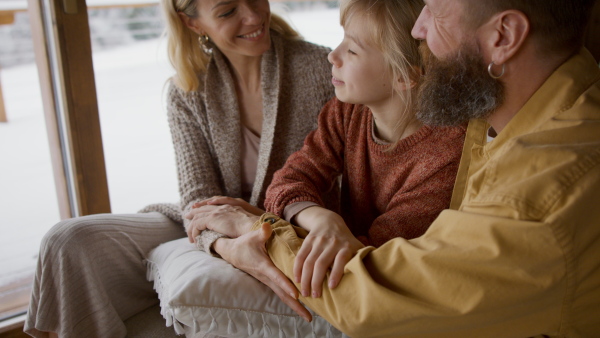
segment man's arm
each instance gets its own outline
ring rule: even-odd
[[[425,235],[413,240],[395,239],[378,248],[368,247],[363,249],[346,265],[343,277],[338,287],[332,290],[323,283],[323,294],[321,298],[299,297],[302,302],[343,332],[351,336],[396,336],[401,334],[436,337],[469,335],[502,336],[531,336],[542,332],[547,333],[558,332],[561,320],[561,308],[566,287],[565,266],[563,255],[550,227],[542,223],[519,221],[447,210],[443,212]],[[280,219],[274,225],[274,235],[267,243],[267,251],[276,266],[290,279],[293,275],[293,261],[307,233]]]

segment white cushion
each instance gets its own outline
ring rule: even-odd
[[[154,282],[154,287],[160,297],[161,313],[167,321],[167,326],[173,325],[177,334],[184,334],[188,337],[220,336],[225,337],[340,337],[345,336],[323,319],[313,313],[313,322],[307,323],[284,303],[267,286],[221,259],[213,257],[199,250],[184,237],[161,245],[149,253],[147,279]]]

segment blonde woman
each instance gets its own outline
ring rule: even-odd
[[[167,20],[168,53],[177,75],[171,79],[168,94],[168,115],[176,156],[181,198],[180,205],[155,205],[147,207],[144,213],[128,215],[96,215],[63,221],[52,228],[42,242],[36,276],[25,331],[36,337],[54,336],[67,337],[125,337],[126,331],[123,321],[158,302],[151,283],[146,281],[144,259],[149,251],[162,243],[185,236],[182,217],[195,203],[216,195],[242,198],[255,207],[262,208],[266,189],[275,171],[281,167],[289,155],[300,148],[305,136],[316,127],[316,119],[321,106],[334,95],[329,79],[328,49],[305,42],[280,18],[271,14],[268,0],[161,0]]]

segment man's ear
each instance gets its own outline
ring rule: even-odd
[[[177,13],[180,19],[184,24],[187,27],[194,32],[199,35],[204,35],[204,31],[201,28],[196,18],[192,18],[181,12]]]
[[[523,12],[516,10],[507,10],[494,15],[489,21],[480,28],[480,33],[487,36],[480,39],[480,40],[490,59],[497,65],[503,65],[515,55],[521,48],[529,36],[530,28],[530,22],[527,16]]]

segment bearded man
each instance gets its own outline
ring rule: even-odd
[[[418,117],[426,123],[438,125],[457,125],[470,121],[461,163],[450,210],[444,210],[423,236],[412,240],[394,239],[378,248],[364,247],[346,264],[343,279],[334,290],[323,285],[322,298],[299,297],[303,303],[349,336],[508,337],[554,336],[596,336],[600,330],[600,143],[600,71],[594,58],[581,44],[593,0],[425,0],[426,5],[413,29],[413,37],[426,41],[426,69],[419,95]],[[218,239],[213,248],[225,259],[269,285],[289,305],[306,318],[311,315],[296,301],[298,290],[287,278],[293,278],[293,263],[305,233],[273,215],[266,214],[246,229],[253,230],[235,239]],[[218,230],[217,220],[206,225]]]

